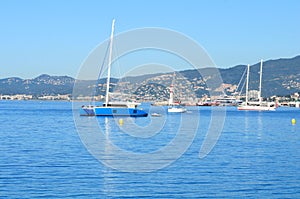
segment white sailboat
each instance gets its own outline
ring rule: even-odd
[[[175,103],[174,100],[174,90],[175,76],[175,72],[174,74],[171,86],[170,87],[170,93],[169,102],[168,113],[183,113],[187,111],[186,108],[182,107],[179,103]]]
[[[250,102],[248,101],[249,93],[248,95],[249,85],[249,76],[250,66],[248,63],[247,70],[246,88],[246,98],[245,103],[238,107],[238,110],[245,110],[262,111],[272,111],[276,110],[276,108],[275,106],[271,106],[271,104],[267,102],[263,102],[262,99],[261,92],[262,94],[262,72],[263,60],[261,60],[260,69],[259,89],[258,96],[259,100],[257,104],[257,102]]]

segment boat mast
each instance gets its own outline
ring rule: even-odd
[[[114,31],[114,27],[115,19],[113,19],[112,24],[111,34],[110,39],[110,47],[109,52],[108,69],[106,90],[106,97],[105,104],[106,108],[108,106],[109,98],[109,89],[110,81],[111,69],[112,53],[113,37]]]
[[[250,65],[248,64],[247,68],[247,72],[246,87],[246,105],[248,105],[248,95],[249,81],[249,75]]]
[[[260,69],[260,76],[259,91],[259,97],[258,95],[259,99],[259,104],[263,103],[262,102],[262,70],[263,60],[261,60]]]
[[[175,73],[174,71],[172,82],[170,86],[170,92],[169,105],[175,104],[174,103],[174,99],[173,101],[174,95],[174,85]]]

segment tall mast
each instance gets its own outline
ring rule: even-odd
[[[174,103],[174,98],[173,100],[174,96],[174,85],[175,73],[174,71],[172,82],[170,88],[170,92],[169,105],[175,104]]]
[[[108,69],[106,90],[106,97],[105,104],[106,108],[108,106],[109,98],[109,89],[110,81],[111,69],[112,53],[113,38],[114,32],[114,27],[115,19],[113,19],[112,24],[111,32],[110,41],[109,56],[108,65]]]
[[[260,69],[260,73],[259,88],[259,97],[258,95],[259,99],[259,103],[261,104],[262,100],[262,70],[263,60],[261,60]]]
[[[246,106],[248,103],[248,95],[249,81],[249,75],[250,65],[248,64],[247,68],[247,72],[246,87]]]

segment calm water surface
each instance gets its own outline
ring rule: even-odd
[[[200,116],[200,125],[195,138],[185,154],[172,164],[157,171],[145,173],[122,172],[105,166],[88,152],[76,131],[71,102],[21,101],[0,101],[0,198],[239,198],[243,197],[256,198],[300,198],[300,109],[286,108],[281,108],[274,112],[246,112],[238,111],[234,108],[227,108],[225,123],[220,138],[211,152],[204,159],[199,159],[199,151],[205,137],[211,118],[211,109],[206,107],[198,109],[194,107],[188,107],[191,118]],[[173,128],[178,128],[180,116],[172,115],[167,118],[161,133],[153,137],[140,139],[121,132],[113,118],[96,118],[101,128],[105,130],[105,124],[109,121],[109,136],[113,142],[126,150],[146,153],[160,148],[170,141],[176,134]],[[137,118],[134,122],[147,126],[150,120],[162,120],[162,118]],[[297,125],[291,125],[291,118],[297,119]],[[88,122],[89,117],[84,117],[80,120]],[[124,128],[127,122],[124,117]]]

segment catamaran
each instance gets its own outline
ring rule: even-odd
[[[248,95],[249,85],[249,76],[250,66],[248,63],[247,70],[246,89],[246,98],[245,103],[238,107],[238,110],[244,110],[263,111],[272,111],[276,110],[276,107],[274,105],[267,102],[263,102],[262,99],[261,95],[262,91],[262,72],[263,60],[261,60],[260,67],[260,72],[259,89],[258,96],[259,100],[257,104],[257,102],[249,102],[248,99],[249,93]]]
[[[147,112],[143,110],[138,108],[139,103],[133,102],[110,102],[109,99],[109,92],[110,78],[111,68],[113,40],[114,32],[114,28],[115,20],[112,21],[112,26],[110,39],[109,50],[108,68],[107,74],[106,91],[105,102],[102,106],[84,105],[81,107],[80,111],[80,115],[85,116],[121,116],[140,117],[147,117],[148,113]]]

